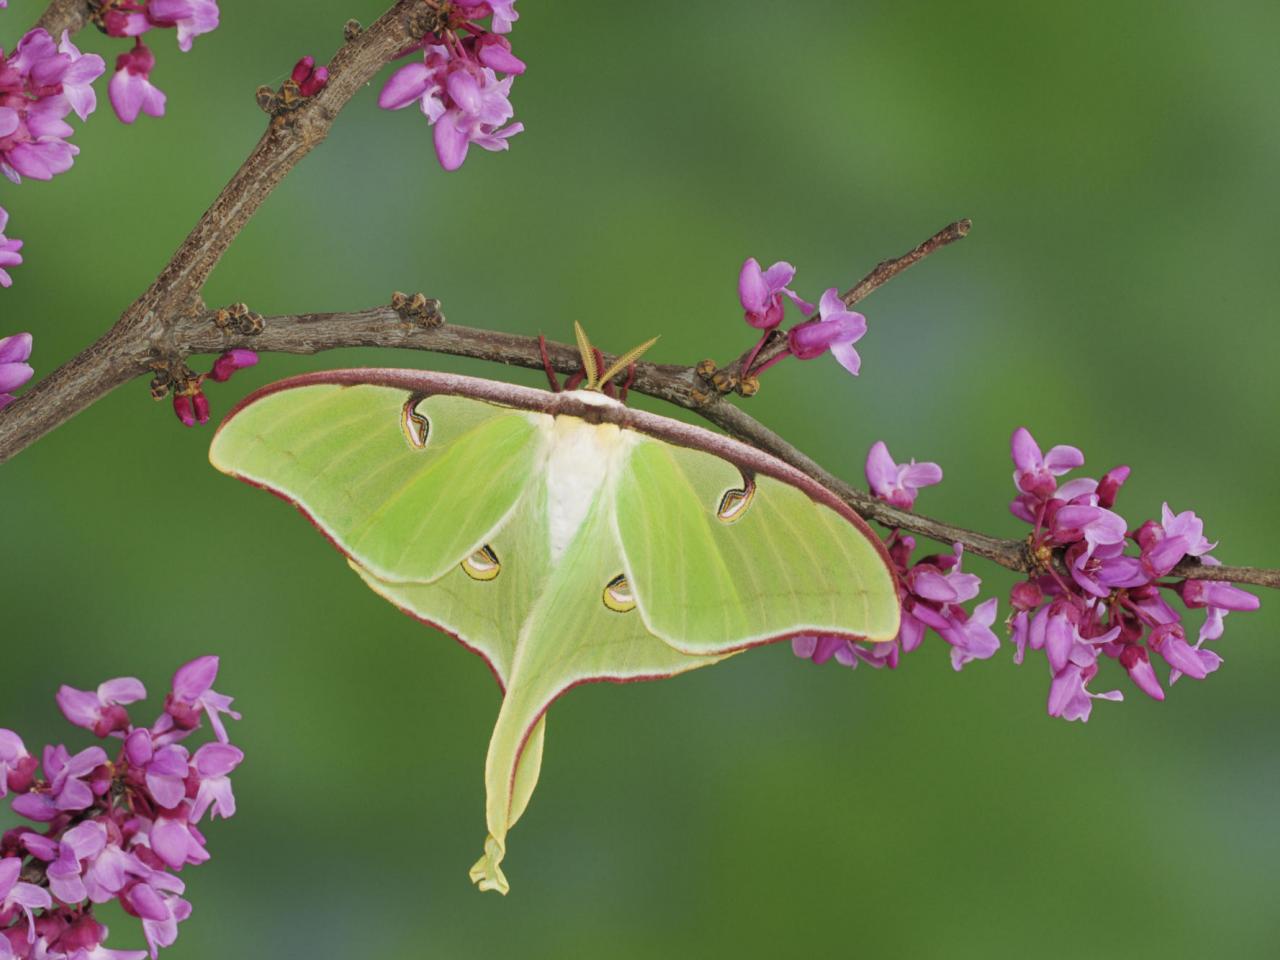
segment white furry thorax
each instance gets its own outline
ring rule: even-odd
[[[550,540],[550,560],[555,565],[569,547],[597,498],[606,488],[618,465],[624,462],[636,436],[614,424],[592,424],[576,417],[561,415],[547,419],[548,443],[545,462],[546,499]],[[582,402],[601,406],[618,402],[597,392],[573,391]]]

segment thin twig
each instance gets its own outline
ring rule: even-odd
[[[309,354],[345,347],[396,347],[466,357],[536,369],[544,368],[544,359],[556,371],[567,374],[578,371],[582,363],[576,347],[538,338],[445,324],[431,328],[408,323],[390,306],[346,313],[320,313],[265,317],[262,333],[252,335],[224,332],[215,325],[213,313],[181,319],[173,328],[173,344],[181,354],[215,353],[238,346],[260,351]],[[637,362],[631,389],[695,412],[732,435],[787,462],[829,488],[864,518],[915,533],[945,544],[962,543],[967,551],[1012,570],[1028,573],[1036,570],[1023,541],[994,537],[892,507],[836,477],[783,438],[722,397],[703,403],[698,396],[702,381],[690,367]],[[1280,588],[1280,570],[1239,567],[1211,567],[1190,560],[1177,566],[1172,575]],[[616,358],[605,355],[606,366]]]
[[[952,222],[903,255],[883,261],[841,296],[846,306],[852,307],[882,285],[941,248],[966,237],[972,226],[972,221],[966,218]],[[748,371],[744,367],[749,360],[756,370],[781,356],[788,348],[787,337],[776,329],[753,356],[754,347],[745,353],[727,369],[728,377],[721,380],[726,384],[733,384]],[[816,313],[809,320],[819,319]]]

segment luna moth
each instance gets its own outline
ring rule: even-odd
[[[551,392],[462,376],[405,369],[353,369],[306,374],[266,386],[242,401],[218,428],[209,456],[215,468],[291,501],[337,547],[368,586],[406,612],[454,638],[486,660],[504,694],[485,762],[487,838],[470,876],[481,890],[509,890],[502,868],[508,832],[525,810],[539,775],[548,705],[571,687],[584,682],[659,679],[711,665],[748,648],[806,633],[880,642],[896,636],[900,617],[895,583],[884,547],[855,513],[816,482],[776,458],[713,432],[627,407],[596,389],[603,382],[589,347],[582,350],[588,389]]]

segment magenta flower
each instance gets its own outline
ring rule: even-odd
[[[1028,429],[1020,427],[1013,433],[1011,441],[1011,453],[1015,465],[1014,482],[1021,492],[1041,497],[1047,497],[1056,491],[1056,478],[1084,464],[1083,453],[1077,448],[1065,445],[1054,446],[1045,456]]]
[[[148,762],[144,765],[147,788],[158,805],[165,809],[173,809],[178,807],[186,797],[186,781],[190,772],[189,752],[180,745],[171,744],[162,747],[154,752]]]
[[[78,117],[83,121],[96,110],[97,100],[92,84],[106,71],[105,61],[97,54],[82,54],[70,40],[68,31],[64,30],[58,51],[68,62],[61,79],[62,93]]]
[[[121,54],[116,60],[116,70],[109,84],[108,93],[114,112],[123,123],[130,124],[135,122],[141,111],[153,117],[161,117],[165,113],[166,95],[150,82],[149,75],[155,64],[154,53],[138,39],[134,48]]]
[[[208,743],[199,748],[193,759],[193,764],[200,783],[191,811],[191,821],[198,823],[206,811],[212,807],[211,819],[218,817],[225,819],[234,815],[236,807],[229,776],[244,759],[243,752],[228,743]]]
[[[831,660],[855,670],[860,663],[866,663],[876,669],[887,667],[893,669],[897,667],[899,658],[899,647],[897,642],[875,643],[867,646],[837,637],[802,635],[792,639],[791,643],[793,654],[803,659],[808,659],[819,665]]]
[[[392,74],[379,95],[379,106],[385,109],[402,109],[416,101],[434,129],[434,142],[438,160],[445,170],[456,170],[464,162],[471,143],[491,151],[507,150],[509,138],[524,129],[521,123],[506,124],[513,116],[509,95],[514,75],[499,80],[494,68],[477,59],[483,51],[486,58],[501,57],[501,51],[491,43],[478,47],[475,38],[451,46],[432,43],[424,45],[422,62],[410,63]],[[524,65],[512,56],[507,66]]]
[[[150,914],[143,914],[143,927],[152,960],[156,960],[159,949],[169,947],[176,941],[179,923],[186,920],[192,913],[191,903],[181,898],[176,892],[166,892],[158,894],[157,901]],[[162,917],[155,916],[157,906],[163,913]],[[177,882],[177,877],[169,879]]]
[[[204,393],[198,389],[193,392],[177,391],[173,394],[173,408],[176,416],[184,426],[193,427],[206,424],[210,417],[210,409],[208,400]]]
[[[327,66],[316,67],[314,57],[307,55],[300,59],[295,66],[291,74],[291,78],[298,86],[299,93],[305,97],[314,96],[327,85],[329,74]]]
[[[1065,560],[1076,584],[1095,597],[1106,598],[1116,588],[1143,586],[1148,580],[1139,559],[1124,555],[1125,547],[1123,541],[1099,546],[1090,552],[1087,542],[1076,542],[1067,552]]]
[[[94,906],[118,900],[126,913],[140,918],[152,953],[176,940],[178,923],[192,912],[182,897],[186,885],[168,872],[209,860],[204,837],[193,823],[207,811],[226,818],[236,811],[229,775],[244,758],[240,749],[221,742],[203,744],[192,757],[178,742],[200,726],[203,711],[217,723],[219,711],[229,712],[230,699],[209,689],[217,673],[217,660],[206,656],[179,669],[166,711],[152,728],[130,726],[122,706],[143,697],[142,684],[130,677],[106,682],[94,693],[63,686],[57,700],[69,720],[80,726],[124,735],[124,744],[112,763],[98,746],[71,756],[63,746],[43,750],[44,781],[35,778],[38,766],[16,734],[0,729],[0,796],[7,789],[19,794],[11,803],[16,813],[49,825],[44,834],[15,828],[0,838],[0,960],[142,960],[146,952],[112,950],[102,945],[109,931],[93,917]],[[20,883],[25,857],[33,858],[26,866],[39,884]],[[11,923],[25,911],[27,926]]]
[[[172,816],[161,814],[150,828],[150,848],[170,869],[179,870],[186,864],[197,865],[207,861],[210,856],[205,848],[204,836],[186,819],[189,814],[188,805],[184,805]]]
[[[1053,536],[1059,543],[1068,544],[1082,539],[1087,546],[1084,556],[1090,558],[1099,546],[1122,544],[1127,533],[1127,525],[1122,517],[1101,507],[1069,503],[1056,511],[1052,522]]]
[[[63,714],[72,724],[94,732],[98,737],[105,737],[115,732],[125,730],[130,724],[128,713],[122,708],[126,705],[145,699],[146,693],[143,683],[135,678],[119,678],[102,683],[95,692],[83,691],[64,685],[57,691],[56,700]]]
[[[125,11],[118,9],[111,9],[103,13],[103,22],[105,31],[108,36],[120,38],[127,37],[136,37],[153,29],[153,25],[145,12],[131,11]]]
[[[107,762],[107,754],[99,747],[91,747],[71,756],[64,746],[45,747],[42,758],[44,771],[50,782],[47,790],[22,794],[13,801],[13,809],[22,816],[38,822],[51,822],[62,812],[86,810],[95,802],[95,791],[85,780],[98,767]]]
[[[1149,696],[1158,701],[1164,701],[1165,694],[1151,664],[1146,648],[1137,644],[1127,644],[1119,656],[1120,662],[1136,686]]]
[[[952,624],[938,634],[952,647],[951,654],[953,669],[959,671],[969,662],[992,657],[999,650],[999,639],[991,629],[997,615],[998,599],[991,598],[975,606],[971,614],[966,614],[959,608],[951,610]]]
[[[796,272],[790,263],[780,261],[763,271],[758,261],[751,256],[744,262],[740,272],[738,288],[740,301],[745,313],[746,322],[755,328],[768,330],[777,327],[783,318],[783,295],[788,296],[804,313],[811,313],[814,307],[796,294],[789,286]]]
[[[476,45],[477,59],[482,65],[493,69],[499,73],[518,75],[523,74],[527,68],[526,64],[513,54],[510,42],[506,38],[495,33],[487,33],[480,36]]]
[[[1150,521],[1142,526],[1137,533],[1137,540],[1142,549],[1142,564],[1153,579],[1165,576],[1186,556],[1201,557],[1216,546],[1203,536],[1203,523],[1192,510],[1174,515],[1166,502],[1162,507],[1162,520],[1160,524]]]
[[[84,883],[82,862],[96,858],[106,848],[108,835],[106,827],[96,821],[86,821],[66,831],[58,848],[58,855],[48,867],[46,873],[49,879],[51,892],[62,902],[69,905],[81,903],[88,898],[88,891]]]
[[[38,886],[18,880],[22,867],[22,860],[16,856],[0,860],[0,915],[5,915],[12,911],[20,911],[26,916],[28,923],[27,943],[35,943],[35,922],[32,911],[39,909],[49,909],[52,905],[52,899],[49,892]]]
[[[1179,591],[1185,605],[1190,608],[1206,608],[1206,619],[1200,630],[1197,646],[1208,640],[1217,640],[1223,635],[1224,619],[1229,611],[1251,611],[1260,608],[1260,601],[1257,596],[1225,583],[1213,581],[1187,580],[1181,584]],[[1208,555],[1201,557],[1201,562],[1208,566],[1220,566],[1219,561]]]
[[[216,0],[150,0],[147,6],[147,16],[153,26],[160,27],[176,26],[178,43],[181,52],[189,52],[196,37],[210,32],[218,27],[220,14]]]
[[[484,67],[476,74],[463,70],[450,70],[445,85],[451,103],[435,126],[434,142],[438,159],[444,169],[450,171],[458,169],[465,160],[470,143],[487,150],[500,151],[508,149],[507,139],[524,129],[519,122],[502,127],[514,114],[508,96],[514,78],[510,75],[499,81],[493,69]]]
[[[1170,679],[1171,684],[1184,674],[1198,680],[1204,679],[1218,668],[1222,661],[1221,657],[1198,644],[1194,647],[1187,643],[1182,626],[1177,623],[1162,625],[1153,630],[1148,642],[1149,647],[1162,656],[1172,669]]]
[[[16,239],[10,239],[5,236],[5,230],[10,215],[4,208],[0,206],[0,287],[7,288],[12,285],[12,279],[6,268],[19,265],[24,261],[19,252],[23,245],[23,241]],[[0,397],[0,409],[7,402]],[[0,341],[0,350],[4,349],[3,344],[7,341]]]
[[[20,737],[11,730],[0,728],[0,798],[5,797],[10,789],[17,793],[24,793],[31,787],[38,761],[28,753]]]
[[[794,326],[788,333],[790,351],[799,359],[814,359],[829,350],[839,363],[854,376],[860,371],[860,357],[853,345],[865,335],[867,327],[865,316],[847,309],[836,288],[830,288],[823,295],[819,304],[819,319]]]
[[[491,28],[494,33],[503,34],[510,32],[514,23],[519,19],[519,15],[514,8],[516,0],[488,0],[488,5],[492,12]]]
[[[232,349],[221,354],[215,362],[209,374],[209,378],[217,382],[225,382],[238,370],[256,365],[259,361],[258,354],[252,350],[242,349]]]
[[[896,464],[883,441],[878,441],[869,449],[864,472],[873,495],[901,509],[912,510],[919,488],[939,484],[943,478],[943,472],[939,465],[931,462],[917,463],[914,459],[908,464]]]
[[[0,54],[0,171],[16,184],[24,176],[36,179],[48,179],[70,168],[78,149],[65,141],[74,132],[64,119],[74,110],[83,118],[91,112],[96,103],[91,84],[101,73],[102,60],[95,55],[81,55],[67,38],[60,48],[45,30],[37,28],[24,35],[11,55]]]
[[[220,715],[224,713],[238,721],[242,716],[229,708],[233,700],[211,689],[216,679],[219,667],[219,657],[209,655],[198,658],[179,668],[173,679],[172,691],[166,699],[165,712],[179,729],[193,729],[198,723],[201,710],[206,714],[218,740],[224,744],[228,742],[228,737]]]
[[[11,392],[22,386],[33,376],[34,370],[27,361],[32,351],[33,337],[28,333],[21,333],[0,339],[0,410],[15,400]],[[3,212],[0,208],[0,232],[3,228]],[[7,276],[1,269],[0,275]]]

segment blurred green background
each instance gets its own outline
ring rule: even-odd
[[[1222,669],[1203,684],[1184,679],[1160,705],[1127,686],[1126,704],[1099,703],[1087,726],[1048,719],[1043,660],[1016,669],[1007,650],[956,675],[936,637],[894,673],[812,667],[773,647],[667,683],[579,687],[553,708],[541,788],[510,841],[508,899],[474,893],[465,876],[484,839],[482,761],[499,698],[483,663],[378,600],[292,510],[207,466],[210,429],[185,431],[139,381],[117,392],[0,469],[4,658],[0,726],[87,746],[56,714],[55,688],[136,673],[159,698],[175,665],[202,652],[223,655],[220,684],[246,714],[233,736],[249,755],[236,780],[240,815],[208,830],[213,862],[186,875],[196,912],[168,957],[614,958],[857,954],[866,957],[1275,957],[1280,930],[1278,605],[1229,618]],[[361,308],[417,288],[441,299],[452,322],[565,338],[575,318],[611,350],[661,333],[654,360],[730,359],[749,343],[735,295],[742,258],[792,259],[803,293],[848,284],[953,219],[972,216],[973,234],[865,300],[864,375],[853,381],[828,359],[773,370],[750,411],[843,476],[859,480],[869,444],[944,464],[948,481],[921,496],[922,511],[1013,536],[1007,439],[1015,425],[1084,448],[1094,475],[1121,461],[1135,468],[1119,507],[1134,522],[1170,505],[1199,510],[1224,562],[1280,565],[1277,201],[1280,7],[1273,2],[1028,4],[1021,2],[522,3],[514,48],[531,66],[513,92],[522,133],[507,156],[475,152],[457,175],[439,171],[420,115],[377,111],[371,85],[246,229],[206,289],[210,304],[243,300],[262,313]],[[28,261],[0,300],[0,333],[32,330],[40,373],[75,355],[144,288],[261,133],[254,87],[281,81],[300,54],[330,55],[348,16],[371,22],[387,0],[222,1],[224,25],[184,56],[162,35],[154,79],[169,95],[169,116],[124,128],[104,106],[74,137],[83,152],[69,175],[0,192]],[[218,415],[254,386],[302,370],[344,365],[418,365],[538,383],[538,375],[427,355],[354,350],[311,359],[276,356],[209,393]],[[0,40],[8,48],[43,5],[16,0],[0,16]],[[83,46],[113,57],[123,45],[84,33]],[[136,942],[136,923],[119,918],[113,946]],[[1002,599],[1010,579],[975,562]]]

